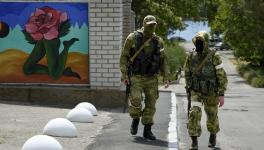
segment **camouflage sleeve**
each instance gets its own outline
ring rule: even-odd
[[[215,53],[213,61],[216,71],[216,75],[218,84],[218,95],[220,96],[224,96],[224,95],[228,82],[226,73],[223,67],[222,61],[220,56],[216,51],[216,55]]]
[[[130,57],[129,54],[130,50],[133,46],[134,42],[134,33],[130,33],[125,41],[124,46],[121,53],[120,60],[120,69],[122,76],[121,74],[121,78],[122,80],[126,78],[127,74],[127,71],[128,61]]]
[[[190,60],[190,55],[192,54],[190,54],[186,57],[184,67],[184,73],[185,77],[186,87],[189,88],[191,87],[191,72],[189,64]]]
[[[164,43],[162,39],[160,38],[159,37],[160,44],[161,42],[161,47],[160,51],[161,63],[160,70],[162,77],[163,75],[163,80],[165,81],[169,80],[169,71],[168,58],[167,58],[164,46]]]

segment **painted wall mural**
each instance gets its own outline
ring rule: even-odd
[[[88,72],[89,68],[88,59],[89,47],[88,43],[89,39],[88,3],[78,3],[46,2],[0,2],[0,79],[0,83],[51,83],[88,84]]]

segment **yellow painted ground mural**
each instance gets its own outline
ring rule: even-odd
[[[76,52],[70,52],[68,56],[68,61],[67,59],[66,67],[71,67],[73,71],[78,72],[81,78],[82,79],[80,79],[73,77],[69,77],[63,76],[56,80],[52,79],[49,75],[42,74],[44,75],[39,75],[35,74],[31,75],[25,75],[23,72],[23,65],[27,58],[28,58],[28,54],[22,51],[15,49],[9,49],[2,52],[0,52],[0,82],[5,83],[17,83],[15,82],[21,83],[21,81],[25,82],[26,83],[37,83],[41,80],[41,83],[76,83],[76,84],[80,83],[84,83],[84,84],[88,82],[88,67],[87,69],[88,56],[84,54]],[[39,63],[43,65],[47,65],[46,57],[44,57]]]

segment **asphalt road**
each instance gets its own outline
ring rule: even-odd
[[[112,116],[114,119],[113,123],[105,127],[101,135],[98,136],[95,143],[89,146],[87,150],[138,150],[142,149],[147,150],[168,150],[168,137],[167,139],[168,131],[168,125],[170,120],[171,106],[171,93],[167,92],[160,92],[160,96],[157,103],[157,107],[156,114],[154,119],[155,123],[153,126],[153,132],[156,136],[158,140],[152,141],[144,139],[142,135],[143,133],[143,127],[140,122],[138,134],[135,136],[131,136],[129,131],[131,122],[131,119],[127,113],[123,114],[124,113],[113,113]]]

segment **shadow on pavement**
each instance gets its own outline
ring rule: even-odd
[[[221,150],[221,148],[219,147],[216,147],[212,148],[212,150]]]
[[[159,139],[153,140],[155,141],[145,139],[145,138],[137,136],[136,135],[133,142],[135,143],[149,145],[163,147],[168,147],[168,143],[169,142],[165,141]]]

